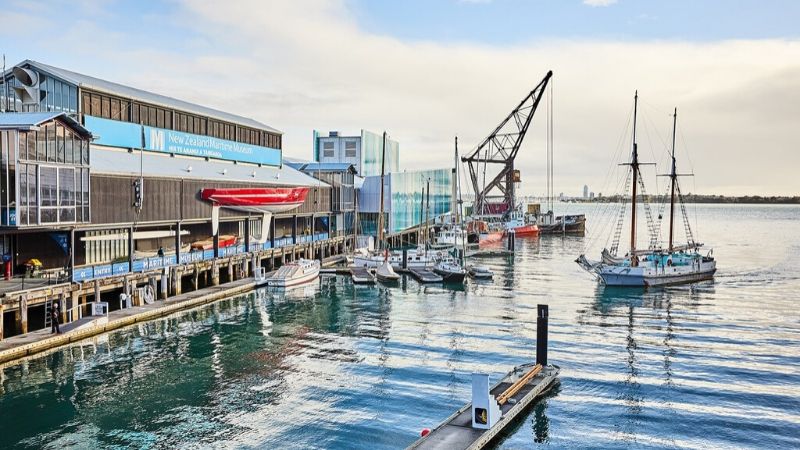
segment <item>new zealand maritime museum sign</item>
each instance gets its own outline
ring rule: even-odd
[[[144,150],[192,156],[204,157],[275,166],[281,166],[281,150],[231,141],[217,138],[152,127],[144,125]],[[92,143],[100,145],[137,149],[142,148],[142,127],[137,124],[100,118],[86,115],[85,120],[85,127],[91,131],[93,135],[100,137]]]

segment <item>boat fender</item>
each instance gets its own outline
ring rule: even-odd
[[[432,431],[428,428],[423,428],[420,433],[420,436],[423,437],[427,436]]]

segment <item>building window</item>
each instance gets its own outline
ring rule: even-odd
[[[323,142],[323,157],[328,158],[333,158],[334,156],[334,143],[332,142]]]
[[[355,158],[356,156],[356,142],[354,141],[346,141],[345,144],[345,157],[350,158]]]

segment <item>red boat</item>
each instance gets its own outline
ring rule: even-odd
[[[309,191],[308,187],[273,187],[268,188],[224,188],[220,189],[212,188],[201,190],[201,198],[222,207],[244,211],[262,213],[279,213],[291,210],[303,204]]]
[[[504,235],[503,230],[491,229],[486,221],[479,220],[475,220],[467,223],[467,231],[471,234],[473,233],[478,235],[478,242],[480,246],[495,244],[501,241]]]
[[[535,224],[529,224],[521,226],[513,227],[516,237],[529,236],[538,236],[540,232],[539,227]]]
[[[213,243],[213,238],[197,241],[191,244],[190,248],[193,250],[209,250],[214,248]],[[219,248],[223,248],[235,245],[237,241],[237,237],[232,235],[220,235],[219,238]]]

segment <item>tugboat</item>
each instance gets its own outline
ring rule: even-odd
[[[507,231],[514,230],[517,237],[539,236],[540,231],[536,223],[526,223],[525,216],[518,206],[510,215],[508,220],[504,224]]]
[[[295,286],[316,280],[319,276],[321,266],[319,260],[299,259],[299,260],[288,263],[280,267],[272,277],[267,280],[267,285],[270,287],[285,288]]]
[[[636,140],[636,115],[638,99],[638,93],[635,97],[633,128],[633,145],[631,162],[626,164],[631,168],[630,173],[632,177],[630,251],[622,257],[616,255],[620,236],[616,235],[610,251],[604,248],[600,262],[590,262],[583,254],[575,261],[589,272],[597,275],[606,286],[646,287],[690,283],[712,279],[716,271],[716,262],[709,251],[707,255],[701,255],[698,250],[703,244],[694,240],[677,179],[679,175],[676,171],[675,140],[677,109],[673,116],[673,129],[671,159],[671,173],[667,175],[671,180],[669,227],[669,241],[667,249],[657,248],[657,238],[651,235],[660,227],[650,223],[651,237],[650,247],[644,251],[636,248],[637,225],[636,216],[637,187],[644,188],[639,169],[640,165]],[[686,244],[674,245],[674,221],[676,197],[680,200],[686,234]],[[650,222],[649,206],[645,202],[645,211]],[[622,213],[617,227],[618,233],[622,228]]]

